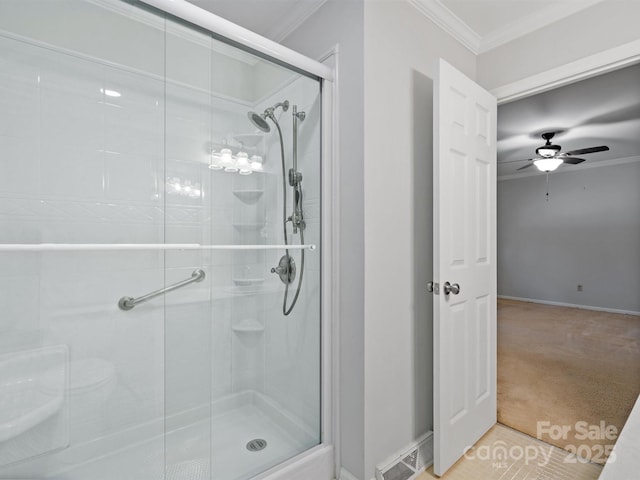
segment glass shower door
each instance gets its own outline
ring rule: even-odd
[[[131,249],[128,244],[164,245],[165,239],[165,124],[164,48],[163,19],[140,10],[134,19],[93,2],[75,1],[56,2],[31,0],[22,2],[0,2],[0,252],[0,381],[0,478],[155,479],[164,477],[165,385],[165,313],[162,301],[125,311],[118,308],[118,300],[125,295],[136,297],[165,286],[165,257],[162,248]]]
[[[115,0],[0,1],[0,344],[0,478],[63,478],[71,480],[248,479],[320,443],[320,80],[262,58],[139,2]],[[298,273],[287,288],[272,271],[287,253],[294,259]],[[301,179],[296,194],[287,180],[297,141],[297,169]],[[300,293],[290,314],[283,314],[285,291],[290,305],[300,279]],[[269,128],[259,128],[247,118],[250,111],[262,116]],[[155,296],[156,292],[178,284],[183,287]],[[289,215],[299,217],[295,234]],[[271,118],[264,113],[279,104]]]

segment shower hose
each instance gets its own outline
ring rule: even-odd
[[[283,228],[285,245],[289,245],[289,239],[287,229],[287,198],[286,173],[284,149],[283,137],[279,123],[272,116],[272,119],[278,130],[281,155],[282,177],[283,201]],[[301,257],[300,272],[297,284],[296,291],[290,306],[287,308],[287,303],[290,283],[286,282],[282,311],[285,316],[290,314],[297,302],[301,288],[304,271],[305,257],[305,250],[301,249]],[[300,186],[295,185],[298,195],[298,200],[302,205],[302,192]],[[303,227],[301,226],[299,231],[300,237],[300,243],[304,246],[304,236]],[[288,259],[291,258],[288,247],[285,252]]]

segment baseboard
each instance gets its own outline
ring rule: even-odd
[[[340,469],[339,478],[338,480],[358,480],[356,476],[352,474],[347,470],[345,468],[341,467]]]
[[[496,297],[499,299],[511,300],[555,306],[574,308],[596,311],[611,313],[640,316],[640,312],[603,307],[591,306],[550,301],[518,297],[499,295]]]

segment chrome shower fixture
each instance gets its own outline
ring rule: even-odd
[[[271,107],[265,109],[265,111],[261,114],[251,111],[247,115],[252,124],[262,131],[266,133],[270,132],[271,129],[269,125],[266,121],[267,118],[272,118],[270,119],[275,120],[274,113],[276,109],[281,107],[284,112],[288,111],[289,105],[289,101],[285,100],[284,102],[279,102]]]
[[[279,261],[278,266],[271,269],[271,273],[275,273],[279,275],[281,281],[286,285],[291,284],[294,280],[296,276],[296,265],[293,257],[288,254],[283,255]]]
[[[289,108],[289,101],[285,100],[268,108],[261,114],[254,112],[248,112],[247,116],[254,126],[266,133],[272,130],[266,119],[270,119],[277,129],[279,139],[282,173],[282,192],[283,200],[282,225],[285,247],[285,255],[281,257],[277,267],[271,268],[271,273],[277,274],[285,286],[282,311],[285,316],[289,315],[296,304],[301,289],[305,262],[305,252],[301,249],[300,256],[300,266],[296,290],[292,302],[288,305],[289,286],[295,281],[297,271],[295,261],[289,253],[289,235],[287,229],[287,223],[292,222],[293,235],[298,234],[300,238],[300,244],[304,245],[304,231],[306,226],[303,213],[303,206],[302,173],[298,171],[297,156],[298,123],[305,120],[306,116],[305,112],[297,110],[297,105],[293,105],[293,144],[292,167],[288,173],[289,184],[293,189],[293,213],[287,218],[287,174],[285,164],[284,142],[281,127],[274,113],[277,108],[281,108],[285,113]]]

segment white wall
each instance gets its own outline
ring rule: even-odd
[[[640,162],[571,171],[570,167],[563,167],[549,176],[549,202],[545,201],[545,174],[517,179],[506,180],[498,182],[498,294],[507,296],[629,311],[640,312],[640,249]],[[583,285],[583,292],[577,292],[577,284]]]
[[[485,88],[489,89],[508,84],[568,63],[638,39],[638,18],[640,18],[640,2],[633,0],[606,0],[560,21],[551,24],[480,55],[477,58],[477,81]]]
[[[364,226],[364,181],[362,172],[364,167],[363,140],[363,50],[364,46],[363,19],[363,2],[359,0],[329,0],[322,7],[283,42],[287,46],[317,60],[335,46],[340,50],[337,56],[337,86],[339,126],[339,160],[337,165],[339,180],[340,215],[337,227],[340,234],[339,243],[341,261],[337,273],[341,290],[339,302],[340,320],[340,375],[339,381],[340,403],[340,431],[336,433],[340,438],[342,466],[359,478],[364,478],[364,312]]]
[[[365,3],[365,349],[365,421],[366,437],[365,478],[372,478],[374,466],[432,428],[432,367],[431,306],[424,282],[430,280],[432,243],[430,228],[432,205],[430,200],[432,151],[430,97],[435,64],[438,57],[444,58],[471,78],[475,78],[475,56],[404,1],[373,1]]]

